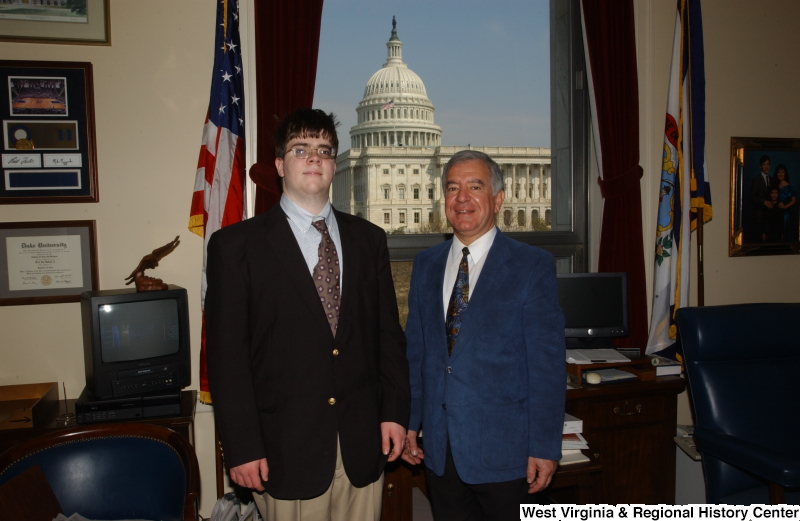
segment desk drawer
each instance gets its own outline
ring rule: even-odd
[[[585,426],[589,426],[592,431],[606,427],[629,425],[655,421],[660,421],[664,419],[664,396],[652,396],[638,397],[632,396],[625,399],[591,402],[588,408],[589,418],[582,418]]]

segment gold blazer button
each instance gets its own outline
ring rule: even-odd
[[[334,405],[336,403],[336,399],[332,397],[333,398],[329,398],[328,402],[330,405]]]
[[[338,349],[334,349],[332,352],[333,356],[338,356],[339,352],[339,350]]]

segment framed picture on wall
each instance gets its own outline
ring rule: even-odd
[[[71,221],[13,222],[0,223],[0,305],[17,305],[72,302],[78,302],[81,292],[98,290],[97,243],[95,221],[91,220]]]
[[[2,178],[0,182],[0,204],[49,203],[76,203],[99,202],[97,179],[92,63],[71,62],[0,61],[0,124],[2,128]]]
[[[800,204],[800,139],[731,137],[731,199],[729,256],[795,254],[800,253],[800,231],[798,225],[798,208]]]
[[[0,1],[0,41],[35,43],[100,45],[110,45],[110,23],[109,0],[27,0],[23,1]]]

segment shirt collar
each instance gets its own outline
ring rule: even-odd
[[[280,202],[281,207],[289,220],[293,222],[298,229],[305,233],[312,227],[312,222],[316,220],[320,217],[324,219],[329,227],[331,226],[332,206],[328,200],[319,214],[313,214],[302,208],[283,193],[281,197]]]
[[[483,235],[471,243],[468,247],[473,264],[477,264],[490,248],[497,233],[497,226],[493,227]],[[454,234],[451,249],[451,258],[460,260],[462,256],[462,250],[465,246]]]

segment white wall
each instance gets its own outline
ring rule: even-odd
[[[124,288],[124,279],[146,253],[180,235],[182,244],[153,271],[148,273],[189,290],[193,357],[193,389],[198,387],[198,357],[200,333],[199,284],[202,259],[202,239],[186,230],[204,119],[209,100],[216,11],[215,0],[117,0],[111,3],[111,46],[0,43],[0,55],[4,59],[92,62],[93,66],[100,203],[92,204],[0,205],[0,222],[93,219],[97,224],[100,289]],[[51,381],[64,382],[69,398],[76,398],[85,385],[79,303],[0,307],[0,385]],[[207,517],[215,499],[212,426],[208,414],[199,416],[197,442],[202,467],[203,511]]]

